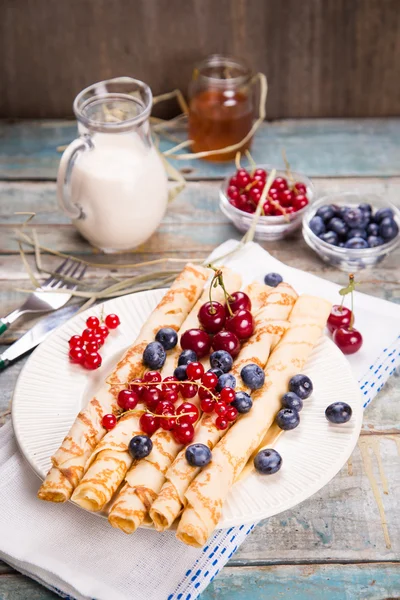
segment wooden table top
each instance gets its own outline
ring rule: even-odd
[[[388,600],[400,597],[400,401],[400,377],[397,371],[366,411],[360,440],[349,462],[328,485],[310,499],[293,509],[262,522],[247,539],[214,581],[202,595],[201,600],[331,600]],[[77,130],[72,121],[26,121],[14,123],[0,122],[0,313],[5,314],[22,303],[23,295],[15,290],[29,285],[28,276],[19,255],[14,233],[26,218],[14,213],[18,211],[36,211],[35,228],[42,244],[61,251],[83,255],[92,254],[90,246],[78,236],[66,217],[58,212],[55,194],[55,176],[60,155],[56,149],[72,140]],[[322,120],[282,121],[264,125],[254,141],[253,156],[258,163],[281,164],[281,148],[285,148],[292,167],[313,177],[318,195],[328,191],[368,191],[383,195],[400,206],[400,119],[368,120]],[[216,246],[228,238],[239,239],[240,235],[220,212],[218,206],[218,188],[221,180],[233,167],[197,161],[175,163],[189,181],[185,191],[170,205],[167,215],[155,235],[134,254],[135,260],[165,257],[204,257]],[[286,263],[341,284],[346,280],[345,274],[322,263],[297,233],[293,239],[263,244],[272,255]],[[360,290],[400,304],[400,252],[399,248],[377,268],[360,274]],[[42,600],[56,598],[54,594],[0,562],[0,600]],[[21,360],[0,374],[0,412],[7,408],[18,375],[25,361]],[[16,325],[1,338],[0,352],[32,324],[25,322]],[[58,257],[43,256],[46,266],[53,267],[60,262]],[[118,262],[132,262],[132,255],[118,255]],[[87,274],[88,279],[98,277],[98,270],[91,268]],[[101,262],[105,257],[95,253],[90,260]]]

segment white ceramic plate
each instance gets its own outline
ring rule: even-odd
[[[292,507],[314,494],[332,479],[348,459],[358,439],[362,420],[362,410],[358,386],[353,377],[347,360],[329,338],[323,338],[314,350],[305,372],[314,381],[314,395],[304,403],[299,427],[280,436],[275,446],[284,458],[281,471],[272,476],[251,475],[235,485],[225,504],[220,526],[224,528],[269,517]],[[116,361],[135,338],[141,326],[163,294],[163,290],[152,290],[112,300],[104,304],[104,314],[115,312],[120,316],[121,326],[109,335],[102,350],[103,366],[93,373],[70,363],[68,357],[68,339],[84,328],[88,314],[101,315],[102,305],[76,316],[56,331],[36,349],[21,372],[14,393],[12,413],[14,428],[21,451],[36,473],[43,479],[50,466],[50,457],[58,448],[80,409],[85,405],[95,390],[104,380]],[[332,425],[325,420],[324,412],[327,405],[340,400],[348,402],[353,407],[353,416],[349,423],[342,425]]]

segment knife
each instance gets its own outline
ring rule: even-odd
[[[27,332],[19,339],[7,348],[0,356],[0,370],[3,369],[30,350],[34,348],[46,338],[52,331],[72,317],[80,308],[79,304],[67,306],[56,311],[50,313],[41,319]]]

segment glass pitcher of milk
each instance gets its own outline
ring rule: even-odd
[[[107,253],[132,249],[143,243],[154,233],[166,211],[168,194],[166,172],[161,158],[154,146],[150,134],[149,117],[152,105],[152,94],[150,88],[140,81],[126,77],[121,77],[97,83],[85,89],[76,97],[73,107],[78,123],[79,137],[68,146],[61,159],[57,180],[57,194],[60,205],[80,232],[90,243]]]

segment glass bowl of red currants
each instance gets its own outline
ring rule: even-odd
[[[265,202],[255,230],[255,238],[259,240],[276,240],[281,239],[291,234],[300,227],[304,213],[314,197],[314,187],[310,180],[305,176],[299,173],[276,170],[276,175]],[[259,201],[269,173],[273,167],[266,165],[261,165],[250,170],[242,169],[237,170],[235,174],[225,179],[220,189],[220,208],[224,215],[229,218],[238,230],[244,233],[250,228],[257,205]]]
[[[307,210],[303,220],[303,236],[307,244],[326,262],[346,272],[352,272],[375,266],[397,247],[400,242],[400,210],[385,199],[374,194],[346,192],[337,193],[320,198]]]

